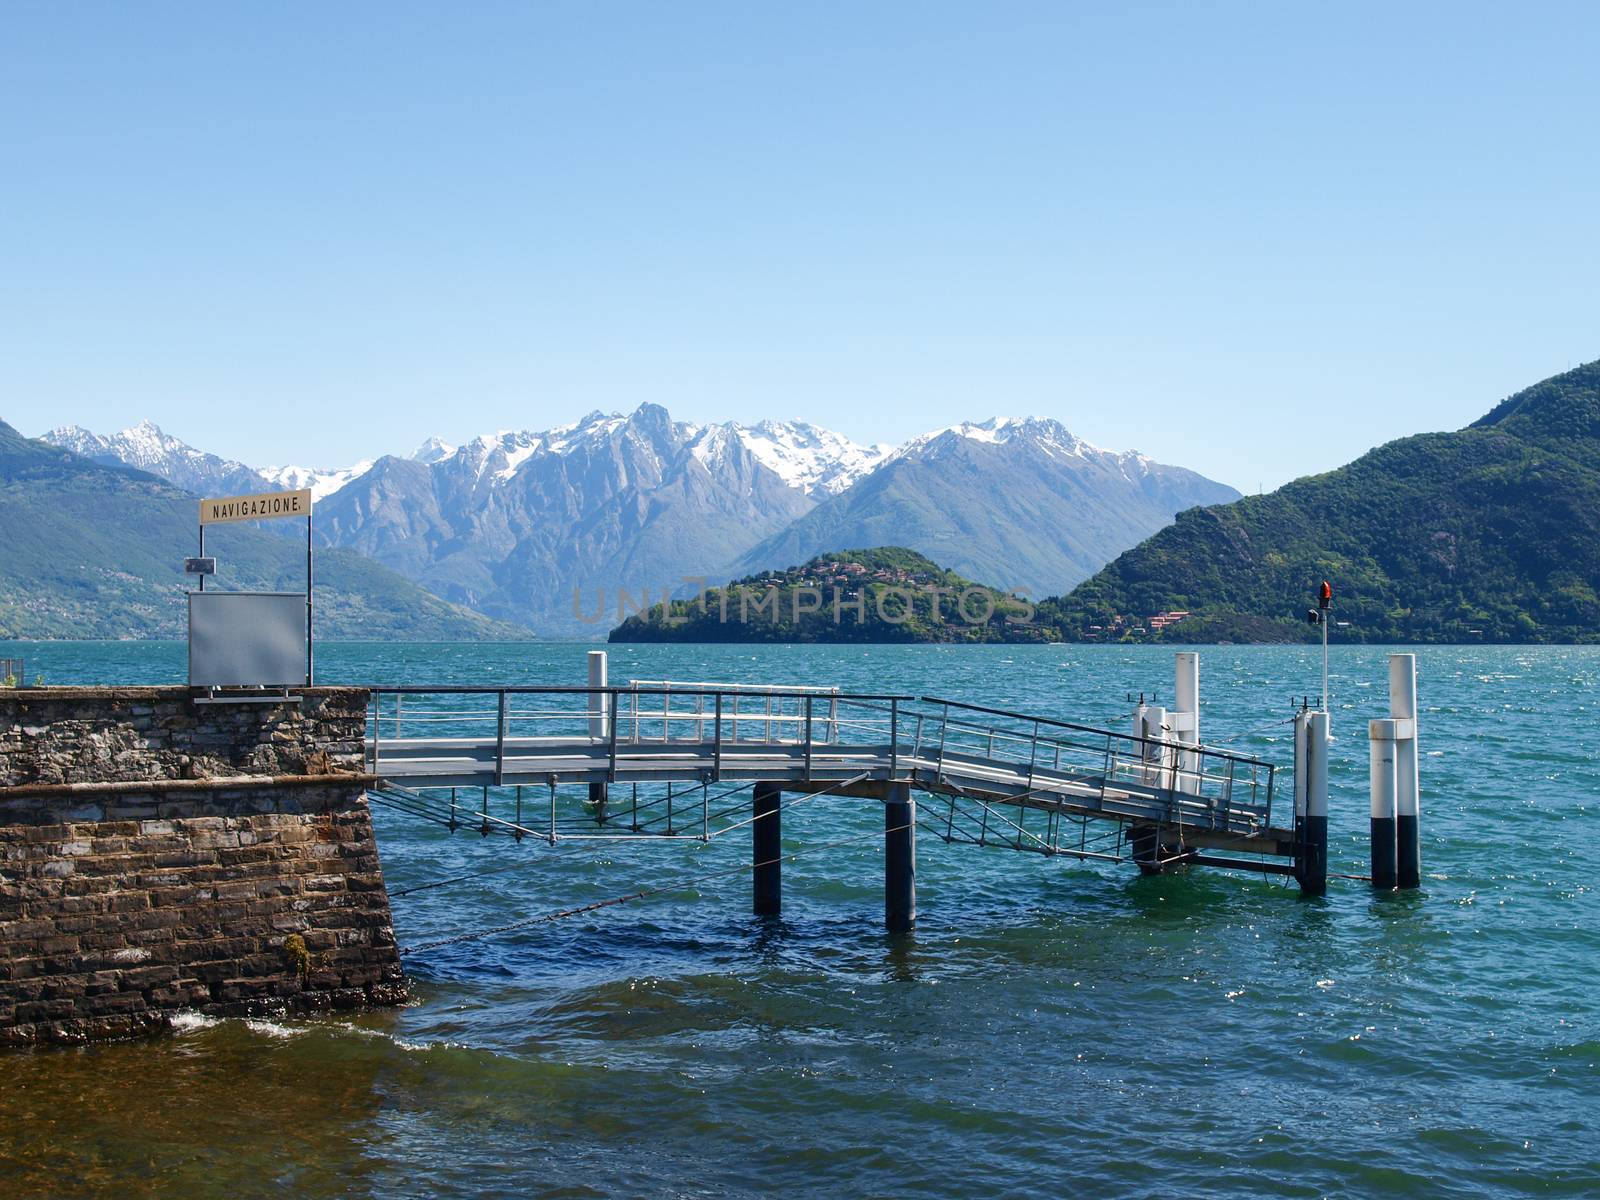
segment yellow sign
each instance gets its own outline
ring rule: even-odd
[[[312,493],[308,488],[294,491],[249,495],[204,500],[200,502],[200,524],[207,524],[286,517],[309,517],[312,509]]]

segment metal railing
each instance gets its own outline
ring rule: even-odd
[[[770,743],[837,743],[841,737],[840,700],[862,699],[830,687],[787,687],[768,685],[739,685],[663,680],[634,680],[628,685],[626,711],[619,714],[635,745],[652,740],[704,742],[709,720],[712,729],[727,729],[735,742],[745,731],[759,731],[755,740]],[[658,706],[648,702],[658,697]],[[674,709],[674,698],[681,703]]]
[[[526,780],[558,760],[567,774],[608,781],[649,777],[750,778],[753,770],[772,770],[774,779],[827,779],[859,771],[874,779],[904,779],[923,789],[982,794],[1019,804],[1068,804],[1114,817],[1160,817],[1173,823],[1249,834],[1270,827],[1275,767],[1246,755],[940,698],[843,692],[835,689],[638,681],[625,686],[511,687],[428,686],[371,689],[367,745],[373,773],[403,775],[405,762],[453,754],[464,776],[501,786],[509,774]]]
[[[497,783],[505,777],[508,758],[525,757],[552,746],[571,746],[603,760],[608,779],[638,760],[658,761],[662,749],[702,753],[713,778],[720,777],[724,757],[761,746],[786,752],[809,768],[818,750],[874,752],[894,764],[900,704],[911,696],[847,693],[832,689],[766,688],[638,683],[617,687],[512,687],[428,686],[372,688],[367,724],[368,760],[375,772],[386,759],[419,754],[446,744],[492,753],[492,772]]]
[[[1117,793],[1158,794],[1166,798],[1173,822],[1247,831],[1270,827],[1275,771],[1272,763],[1254,757],[1179,741],[1116,732],[1060,720],[935,697],[921,697],[922,704],[937,708],[936,714],[917,713],[917,756],[932,755],[934,772],[939,776],[997,767],[1024,770],[1029,789],[1049,792],[1054,785],[1098,781],[1102,807]]]

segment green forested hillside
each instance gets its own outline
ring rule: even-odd
[[[609,634],[611,642],[890,642],[1011,642],[1056,640],[1055,630],[1032,623],[1032,607],[995,589],[975,583],[902,546],[819,554],[801,566],[751,575],[692,600],[680,600],[628,618]]]
[[[97,464],[70,452],[25,438],[0,420],[0,639],[181,637],[185,626],[183,556],[195,553],[197,498],[143,472]],[[392,572],[350,551],[323,549],[316,554],[318,636],[337,638],[467,639],[527,636],[525,632],[448,604]],[[217,528],[207,547],[219,560],[218,585],[230,589],[301,590],[305,579],[304,543],[243,524]]]
[[[1515,394],[1465,430],[1408,437],[1379,447],[1341,469],[1296,480],[1273,493],[1182,513],[1174,524],[1124,554],[1068,595],[1041,605],[1041,618],[1056,622],[1068,638],[1162,637],[1168,640],[1266,640],[1311,637],[1302,616],[1319,579],[1334,581],[1341,637],[1366,641],[1600,641],[1600,363],[1591,363]],[[1150,615],[1188,609],[1191,615],[1153,635],[1146,623]]]

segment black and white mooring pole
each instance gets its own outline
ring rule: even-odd
[[[1416,673],[1414,654],[1389,655],[1389,718],[1370,721],[1371,857],[1372,885],[1380,890],[1420,887],[1420,866]]]
[[[1295,725],[1296,874],[1304,896],[1320,896],[1326,893],[1327,879],[1328,817],[1327,813],[1329,728],[1326,711],[1301,710],[1296,717]]]
[[[1389,719],[1371,721],[1374,817],[1373,834],[1373,882],[1375,887],[1419,888],[1421,875],[1420,853],[1417,704],[1415,655],[1392,653],[1389,657]],[[1388,830],[1380,830],[1377,822],[1379,789],[1383,792],[1393,818]],[[1380,878],[1379,861],[1387,868],[1392,864],[1392,871]]]
[[[1397,739],[1397,887],[1404,889],[1418,888],[1421,880],[1420,837],[1419,764],[1416,671],[1416,660],[1414,654],[1391,654],[1389,658],[1389,682],[1391,715],[1410,737]],[[1408,721],[1409,731],[1403,728]]]
[[[1322,688],[1319,710],[1303,710],[1296,716],[1295,731],[1297,875],[1304,895],[1322,895],[1326,892],[1328,832],[1328,760],[1331,737],[1331,721],[1328,688],[1328,628],[1331,621],[1332,588],[1329,581],[1323,580],[1317,590],[1317,607],[1306,612],[1308,623],[1322,627]]]
[[[1397,785],[1395,722],[1391,720],[1374,720],[1369,723],[1369,739],[1371,883],[1376,890],[1392,890],[1396,885],[1397,857],[1396,827]]]

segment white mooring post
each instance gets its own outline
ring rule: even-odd
[[[1415,655],[1398,653],[1389,655],[1389,684],[1391,716],[1398,728],[1395,742],[1396,760],[1396,795],[1397,809],[1396,832],[1397,861],[1396,886],[1403,889],[1420,887],[1419,758],[1417,717],[1416,666]]]
[[[610,723],[615,717],[615,703],[608,705],[609,695],[603,689],[587,693],[589,732],[591,739],[606,741],[610,735]],[[597,650],[587,653],[588,683],[589,688],[602,689],[607,688],[608,672],[607,651]],[[606,816],[606,804],[608,797],[608,783],[603,781],[591,781],[588,789],[590,802],[600,823],[604,824]]]
[[[1175,740],[1186,746],[1198,747],[1200,742],[1199,687],[1199,654],[1195,652],[1178,652],[1176,656],[1175,709],[1167,715],[1167,723]],[[1200,754],[1190,751],[1178,751],[1178,791],[1198,795],[1201,789],[1199,776]]]
[[[1369,724],[1370,830],[1371,848],[1371,883],[1375,889],[1392,890],[1396,883],[1396,740],[1393,720],[1371,720]]]
[[[1132,736],[1141,739],[1146,736],[1146,715],[1149,707],[1144,703],[1141,695],[1141,702],[1135,707],[1132,720]],[[1148,767],[1142,764],[1147,764],[1150,756],[1149,749],[1141,742],[1135,742],[1133,752],[1140,759],[1141,767],[1134,777],[1141,783],[1148,782]]]
[[[1297,764],[1304,763],[1304,814],[1299,842],[1298,875],[1303,895],[1321,895],[1326,893],[1327,871],[1329,714],[1325,711],[1308,711],[1297,717]],[[1299,803],[1302,791],[1297,772],[1296,796]]]
[[[1142,705],[1137,709],[1135,735],[1149,740],[1140,744],[1141,757],[1144,763],[1143,782],[1151,786],[1168,786],[1165,771],[1168,764],[1168,752],[1165,746],[1154,743],[1164,742],[1168,736],[1168,711],[1164,706]]]
[[[592,738],[604,739],[608,737],[607,723],[606,692],[595,691],[588,694],[589,733]],[[587,653],[588,687],[602,689],[607,688],[608,662],[606,651],[591,651]]]

